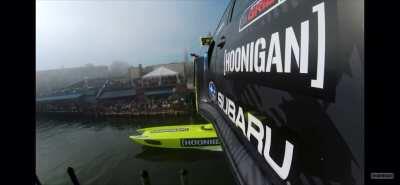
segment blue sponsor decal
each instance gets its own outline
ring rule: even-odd
[[[212,99],[215,99],[216,95],[217,92],[216,87],[213,81],[210,81],[208,86],[208,90],[209,94]]]

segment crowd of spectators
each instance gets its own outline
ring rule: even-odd
[[[65,88],[46,94],[40,94],[40,96],[58,96],[76,94],[82,94],[89,95],[87,92],[91,91],[95,93],[89,94],[95,96],[93,103],[86,103],[82,102],[76,103],[43,103],[44,105],[37,111],[50,112],[87,112],[106,115],[113,114],[149,115],[156,114],[171,114],[191,111],[192,105],[187,95],[179,95],[176,93],[172,94],[174,95],[158,97],[152,96],[139,98],[136,96],[127,98],[106,100],[97,98],[101,96],[102,92],[135,88],[142,89],[151,88],[153,92],[157,88],[164,88],[165,86],[176,85],[180,83],[176,76],[170,76],[170,77],[139,79],[131,81],[127,80],[117,80],[95,79],[89,80],[87,79],[71,85]]]
[[[178,80],[176,76],[168,76],[161,79],[161,84],[168,85],[174,85],[178,83]]]
[[[151,78],[147,79],[139,80],[138,83],[139,86],[137,87],[144,88],[150,88],[157,87],[161,86],[160,79],[156,78]]]
[[[46,104],[39,107],[37,107],[38,111],[53,112],[78,112],[82,111],[80,110],[78,105],[73,103],[56,103],[54,104]]]
[[[125,114],[142,115],[157,114],[172,113],[187,112],[190,108],[190,102],[188,102],[188,98],[181,96],[180,97],[176,96],[170,96],[165,98],[148,98],[144,101],[138,101],[138,99],[124,100],[125,99],[119,100],[115,100],[108,102],[102,102],[98,103],[97,107],[97,111],[102,114]]]

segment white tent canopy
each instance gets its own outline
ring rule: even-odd
[[[178,74],[178,73],[167,68],[160,66],[162,67],[160,67],[156,69],[151,72],[148,73],[141,78],[145,78],[143,79],[147,78],[156,78],[168,76],[177,76]]]

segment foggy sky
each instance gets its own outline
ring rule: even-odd
[[[36,14],[36,70],[44,70],[65,67],[73,67],[80,66],[90,63],[98,65],[108,65],[114,61],[123,61],[135,66],[140,63],[145,65],[183,61],[185,48],[190,52],[201,52],[199,37],[214,31],[220,18],[227,5],[229,0],[176,0],[172,1],[162,0],[127,0],[123,1],[81,0],[60,1],[52,0],[42,1],[37,1]]]

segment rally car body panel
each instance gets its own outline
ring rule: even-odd
[[[359,0],[350,1],[338,0],[327,1],[315,0],[271,0],[243,1],[237,0],[230,3],[213,36],[214,40],[205,56],[195,59],[196,88],[199,112],[214,124],[240,184],[363,184],[364,170],[364,115],[363,100],[364,80],[363,1]]]

